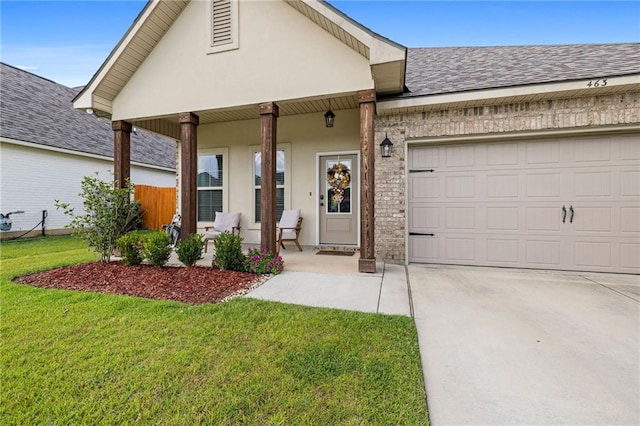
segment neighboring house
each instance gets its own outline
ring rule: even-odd
[[[12,238],[23,234],[42,221],[43,211],[47,212],[45,224],[47,234],[68,233],[64,226],[71,220],[60,210],[56,210],[54,200],[72,203],[78,213],[82,213],[82,200],[79,196],[82,177],[99,172],[103,180],[113,180],[113,134],[110,121],[73,108],[72,99],[79,92],[79,88],[70,88],[0,62],[0,153],[1,181],[0,211],[4,214],[20,209],[25,213],[11,215],[12,230],[0,232],[0,238]],[[133,183],[167,187],[176,186],[176,141],[150,132],[138,130],[132,135],[131,170],[131,179]],[[39,235],[42,231],[40,226],[27,235]]]
[[[368,30],[322,0],[243,1],[150,1],[91,81],[74,100],[75,108],[96,110],[114,120],[116,150],[125,159],[131,124],[180,139],[180,203],[184,230],[192,233],[212,223],[215,211],[242,212],[242,235],[246,241],[273,251],[276,221],[282,208],[300,208],[304,217],[302,244],[360,247],[359,271],[374,272],[376,259],[393,261],[640,273],[640,44],[408,49]],[[391,156],[383,159],[379,145],[387,138],[393,143]],[[336,114],[334,127],[325,127],[325,111],[330,109]],[[115,164],[118,180],[126,175],[126,161]]]

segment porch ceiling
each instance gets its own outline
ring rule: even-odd
[[[335,112],[342,110],[355,109],[359,107],[357,93],[330,97],[320,97],[301,100],[277,101],[280,116],[288,116],[322,112],[323,114],[329,107],[329,99],[331,99],[331,110]],[[260,118],[258,104],[232,108],[215,110],[193,111],[199,118],[200,125],[256,119]],[[130,120],[134,126],[142,128],[174,138],[179,139],[180,133],[178,113],[170,115],[146,119],[134,119]]]

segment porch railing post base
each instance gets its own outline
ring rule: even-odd
[[[376,259],[361,259],[363,258],[359,259],[359,272],[362,273],[375,273],[376,271]]]

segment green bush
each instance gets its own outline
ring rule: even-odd
[[[149,233],[144,244],[144,256],[151,265],[161,267],[165,265],[169,258],[172,250],[170,237],[164,232],[157,231],[155,232]]]
[[[190,234],[186,240],[178,241],[176,245],[176,252],[179,260],[187,266],[193,266],[201,256],[204,243],[201,234]]]
[[[113,251],[116,247],[116,241],[119,237],[141,225],[141,205],[133,200],[134,186],[128,179],[124,188],[116,188],[112,181],[104,181],[100,179],[98,173],[93,176],[84,176],[81,182],[81,196],[83,200],[84,214],[76,214],[73,206],[55,199],[55,205],[57,209],[62,209],[64,213],[72,218],[71,222],[65,227],[73,228],[74,232],[87,242],[89,246],[99,254],[102,262],[108,262]]]
[[[145,239],[146,239],[143,233],[139,231],[131,231],[117,239],[116,243],[121,255],[122,261],[125,265],[138,265],[142,263],[143,257],[143,252]]]
[[[213,265],[223,270],[244,270],[244,261],[245,257],[242,251],[242,238],[227,231],[225,231],[213,239],[215,251],[215,257]]]

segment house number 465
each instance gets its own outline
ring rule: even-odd
[[[588,82],[587,87],[603,87],[607,85],[607,79],[599,79],[597,80],[593,80]]]

